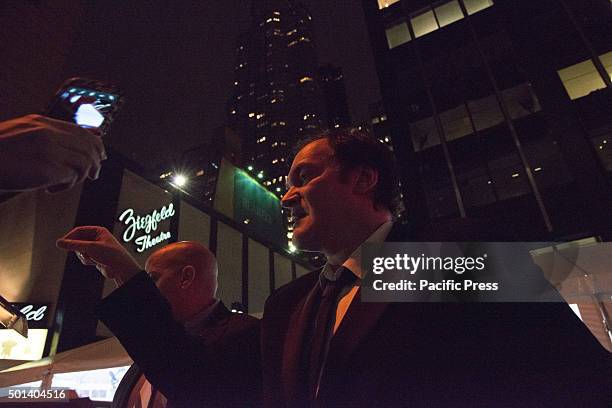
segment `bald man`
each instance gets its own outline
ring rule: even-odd
[[[118,407],[163,406],[165,400],[154,391],[160,391],[168,400],[167,407],[249,407],[261,405],[261,380],[259,338],[259,321],[247,315],[231,313],[215,296],[217,288],[217,265],[213,254],[204,246],[195,242],[180,242],[168,245],[156,251],[147,259],[144,271],[106,228],[89,226],[75,228],[57,242],[59,248],[75,251],[83,263],[93,265],[107,278],[115,280],[118,288],[98,304],[98,316],[114,333],[153,386],[153,392],[148,392],[138,369],[132,368],[129,373],[133,386],[119,390],[113,405]]]

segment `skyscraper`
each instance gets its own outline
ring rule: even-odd
[[[455,217],[483,217],[493,219],[512,228],[524,240],[612,238],[612,152],[610,148],[612,139],[612,23],[609,0],[544,0],[536,2],[523,0],[446,0],[437,2],[401,0],[362,0],[381,85],[384,109],[395,153],[400,164],[407,216],[415,223]]]
[[[323,93],[326,109],[325,121],[328,128],[332,129],[334,128],[350,126],[351,122],[349,113],[346,89],[344,84],[342,68],[328,64],[319,68],[318,77]]]
[[[237,40],[234,89],[228,102],[228,124],[243,140],[243,162],[263,184],[278,195],[284,194],[285,178],[290,165],[291,150],[297,141],[325,126],[325,105],[321,88],[317,76],[318,65],[316,56],[311,15],[303,4],[289,0],[268,0],[253,2],[251,16],[251,27]]]

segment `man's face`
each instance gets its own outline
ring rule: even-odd
[[[306,145],[296,156],[292,164],[287,180],[288,192],[283,196],[282,203],[283,207],[290,208],[294,220],[293,239],[294,245],[301,250],[320,251],[324,252],[335,246],[334,238],[334,232],[346,227],[346,208],[350,205],[353,194],[350,184],[342,182],[340,168],[334,156],[334,151],[326,139],[320,139]]]

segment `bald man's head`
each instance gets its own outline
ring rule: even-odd
[[[161,293],[169,302],[175,319],[182,322],[186,321],[201,310],[214,302],[214,298],[217,288],[217,266],[215,257],[206,247],[196,242],[188,241],[183,241],[168,245],[154,252],[146,261],[145,270],[153,280]]]

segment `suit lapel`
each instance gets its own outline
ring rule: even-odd
[[[306,362],[304,357],[303,346],[309,333],[309,327],[313,320],[313,316],[320,299],[321,289],[317,281],[306,297],[296,307],[290,318],[287,332],[287,336],[284,343],[282,365],[281,378],[285,388],[285,394],[288,401],[299,401],[305,396],[306,388],[306,381],[307,377],[306,366]]]
[[[375,327],[377,323],[386,310],[389,305],[389,302],[361,302],[361,289],[359,289],[350,305],[337,330],[331,341],[326,367],[343,366],[349,361],[351,356],[358,348],[361,343],[365,338]],[[405,234],[402,227],[398,224],[394,224],[391,230],[385,240],[385,242],[396,242],[405,240]]]
[[[338,365],[343,366],[350,358],[365,338],[375,327],[381,317],[389,305],[389,302],[361,302],[361,290],[359,289],[347,311],[330,343],[330,348],[326,365],[330,367]]]

